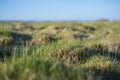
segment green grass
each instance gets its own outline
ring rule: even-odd
[[[59,22],[27,23],[23,23],[19,22],[9,23],[0,23],[0,41],[1,39],[0,46],[0,80],[120,80],[120,34],[119,30],[120,26],[120,21],[113,21],[111,22],[84,22],[80,23],[74,22]],[[29,39],[25,38],[29,36],[28,35],[32,38]],[[87,35],[89,36],[87,37],[83,37]],[[31,29],[31,25],[32,27],[34,29]],[[75,35],[79,36],[77,37],[77,39]],[[55,31],[56,33],[53,32]]]

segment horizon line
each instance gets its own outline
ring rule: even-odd
[[[87,22],[100,21],[119,21],[120,19],[110,20],[112,19],[95,19],[93,20],[0,20],[0,22]]]

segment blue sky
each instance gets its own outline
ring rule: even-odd
[[[38,20],[42,21],[49,20],[53,21],[58,20],[91,20],[102,19],[119,20],[120,18],[120,0],[0,0],[0,20]]]

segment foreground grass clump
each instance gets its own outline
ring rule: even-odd
[[[82,42],[75,40],[71,40],[73,41],[60,41],[46,45],[43,44],[37,47],[32,48],[32,50],[27,47],[28,46],[19,48],[21,47],[16,48],[16,50],[13,54],[9,59],[7,58],[4,59],[4,62],[0,62],[0,78],[4,80],[11,79],[16,80],[20,80],[20,79],[24,80],[28,79],[29,80],[42,80],[40,79],[47,80],[58,80],[65,79],[74,80],[72,79],[81,80],[79,79],[86,80],[94,80],[92,79],[99,80],[104,80],[111,79],[109,80],[115,79],[119,79],[120,74],[119,69],[120,71],[120,66],[119,61],[110,57],[110,56],[101,55],[97,55],[87,56],[91,54],[86,53],[80,50],[83,46],[83,44],[79,45],[76,43],[80,43]],[[69,59],[73,56],[71,55],[75,55],[76,56],[78,61],[76,63],[72,63],[72,60]],[[78,58],[82,57],[80,58],[84,57],[86,59],[85,60],[84,63],[80,63],[80,61],[85,59],[80,59]],[[79,54],[83,54],[84,55],[81,55]],[[116,75],[117,77],[117,78],[115,77]],[[70,52],[73,51],[72,53]],[[77,51],[76,49],[77,47]],[[56,58],[55,56],[56,54]],[[67,45],[64,45],[65,44]]]
[[[82,67],[87,68],[88,71],[94,76],[100,78],[100,80],[113,80],[111,79],[119,80],[120,78],[120,65],[118,61],[113,60],[111,61],[112,60],[108,57],[99,56],[95,56],[91,58],[84,64],[83,65]]]
[[[0,22],[0,80],[120,80],[120,33],[119,29],[120,21],[104,22],[105,21],[101,22],[97,21],[99,22],[85,22],[81,23],[73,22],[57,22],[51,23],[53,22],[39,23],[26,23],[18,22],[4,23]]]

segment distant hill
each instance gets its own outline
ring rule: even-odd
[[[112,20],[106,19],[100,19],[95,21],[96,22],[107,22]]]

